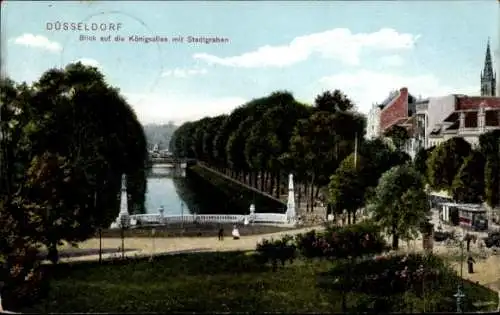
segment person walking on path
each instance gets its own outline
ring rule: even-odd
[[[474,273],[473,266],[475,262],[475,261],[471,255],[469,254],[467,261],[468,267],[468,272],[469,274],[473,274]]]
[[[238,240],[240,238],[240,234],[238,229],[236,225],[233,226],[232,235],[234,240]]]
[[[218,234],[218,239],[219,241],[223,241],[224,239],[224,231],[223,227],[220,227]]]

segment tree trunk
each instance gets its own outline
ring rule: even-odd
[[[269,180],[270,174],[269,172],[265,172],[265,177],[263,190],[264,192],[268,192],[269,190]]]
[[[314,173],[311,180],[310,194],[311,210],[312,213],[314,210],[314,182],[315,178]]]
[[[260,190],[263,192],[265,192],[264,185],[265,178],[264,173],[262,170],[260,173]]]
[[[281,171],[278,171],[276,175],[276,195],[275,195],[278,200],[281,196]]]
[[[268,191],[271,196],[274,194],[275,181],[275,177],[274,174],[271,174],[270,179],[270,183],[269,187],[270,186]]]
[[[391,233],[393,237],[392,242],[392,249],[397,250],[399,247],[399,236],[397,232],[396,231],[396,227],[393,226],[392,229]]]
[[[308,188],[307,182],[305,185],[304,183],[304,195],[306,203],[306,212],[309,212],[309,205],[310,207],[309,203],[308,192],[309,191]]]
[[[355,210],[352,212],[353,216],[353,224],[356,224],[356,210]]]
[[[59,255],[56,242],[52,242],[54,243],[51,243],[47,246],[48,250],[47,259],[51,261],[53,264],[57,264],[59,260]]]
[[[297,189],[298,187],[298,196],[297,200],[298,208],[302,207],[301,206],[302,188],[301,190],[301,188],[302,184],[301,186],[298,182]]]
[[[258,172],[256,171],[254,172],[253,173],[253,187],[257,189],[258,187],[257,188],[258,176]]]
[[[316,193],[315,194],[315,198],[318,199],[319,198],[320,188],[321,187],[317,187]]]

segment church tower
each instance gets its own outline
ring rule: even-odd
[[[496,96],[496,75],[493,70],[489,38],[488,40],[486,52],[484,68],[481,74],[481,96]]]

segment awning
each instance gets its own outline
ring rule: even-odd
[[[461,209],[459,210],[464,210],[472,212],[486,212],[486,210],[482,205],[478,204],[457,203],[452,202],[445,202],[441,203],[438,203],[443,206],[455,207]]]

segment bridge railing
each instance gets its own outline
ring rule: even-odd
[[[130,217],[132,225],[141,224],[156,224],[179,223],[244,223],[246,218],[248,222],[259,223],[263,223],[282,224],[287,223],[285,214],[275,213],[255,213],[251,215],[220,214],[209,214],[199,215],[195,214],[177,215],[146,214],[139,214],[131,215]]]

